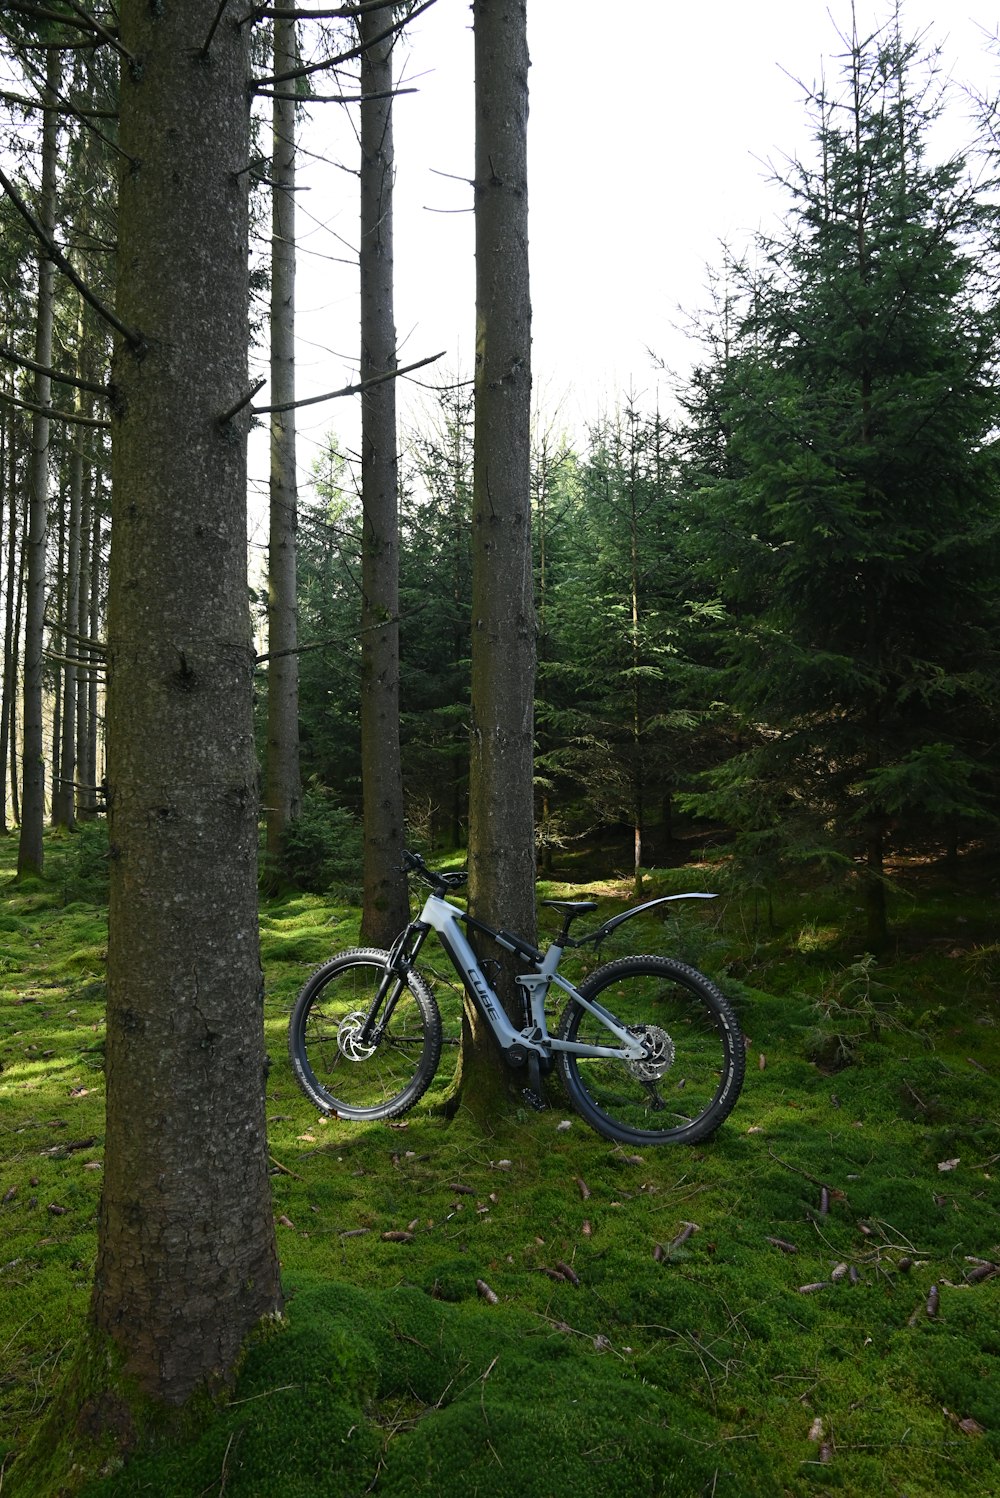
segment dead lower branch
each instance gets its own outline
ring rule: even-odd
[[[5,391],[0,391],[0,399],[17,408],[45,416],[52,420],[62,421],[70,424],[105,430],[110,430],[112,424],[107,420],[82,416],[60,410],[48,405],[24,400],[16,397]]]
[[[43,248],[47,257],[64,273],[87,303],[122,335],[133,349],[141,348],[145,341],[140,333],[130,328],[92,292],[89,287],[38,220],[6,174],[0,168],[0,185]]]
[[[96,394],[107,399],[109,394],[104,386],[78,378],[44,366],[18,353],[6,344],[0,342],[0,357],[18,366],[46,376],[54,381]]]
[[[366,51],[382,41],[399,33],[406,25],[433,5],[436,0],[424,0],[423,4],[408,15],[401,18],[372,38],[333,57],[276,75],[256,78],[251,81],[251,88],[254,93],[261,87],[271,86],[310,76],[315,73],[336,68],[359,57]]]
[[[262,376],[258,379],[241,395],[237,401],[218,418],[218,424],[223,427],[227,424],[243,409],[252,401],[253,397],[263,386],[266,382],[266,377]]]
[[[252,414],[256,416],[282,412],[312,405],[333,399],[358,394],[392,379],[398,378],[438,360],[443,357],[445,350],[415,362],[325,394],[304,399],[270,406],[252,408]]]

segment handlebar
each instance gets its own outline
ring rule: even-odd
[[[454,890],[465,884],[468,878],[467,871],[435,871],[429,868],[421,855],[405,850],[402,857],[402,867],[404,871],[412,874],[439,893],[449,889]]]

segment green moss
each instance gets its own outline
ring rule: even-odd
[[[968,1284],[969,1257],[1000,1259],[1000,1212],[993,1179],[1000,1147],[1000,1029],[990,903],[920,891],[897,950],[867,973],[900,1024],[874,1024],[862,1005],[847,1066],[829,1074],[808,1039],[844,1023],[830,995],[856,1000],[856,958],[832,904],[781,893],[778,931],[753,931],[736,898],[675,925],[645,919],[622,928],[634,948],[669,948],[704,964],[736,1001],[750,1042],[748,1077],[738,1108],[713,1142],[695,1151],[615,1150],[572,1114],[552,1082],[549,1112],[506,1112],[479,1129],[465,1107],[450,1121],[431,1110],[448,1086],[446,1075],[401,1127],[323,1121],[295,1087],[284,1049],[289,1006],[310,965],[356,939],[357,914],[308,895],[268,903],[263,913],[270,1147],[288,1320],[249,1347],[236,1388],[218,1407],[203,1400],[182,1432],[147,1421],[142,1456],[90,1484],[93,1495],[298,1497],[425,1492],[578,1498],[579,1492],[754,1495],[895,1492],[941,1498],[993,1490],[1000,1428],[1000,1279]],[[92,1272],[103,1130],[102,908],[36,880],[27,892],[8,883],[0,1016],[0,1422],[5,1498],[32,1470],[20,1459],[45,1407],[70,1412],[58,1389],[80,1346]],[[43,1473],[52,1498],[73,1450],[62,1440]],[[663,889],[703,882],[683,869],[664,876]],[[932,1284],[940,1297],[936,1316],[926,1310]]]

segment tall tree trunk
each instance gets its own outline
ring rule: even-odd
[[[530,315],[527,222],[527,168],[528,62],[525,0],[476,0],[474,7],[476,115],[475,189],[477,335],[475,369],[475,436],[472,553],[471,737],[469,855],[471,908],[476,917],[532,939],[535,929],[535,851],[533,817],[533,710],[535,626],[532,592],[530,418]],[[473,1107],[504,1077],[490,1037],[476,1015],[467,1015],[463,1046],[463,1088],[476,1073],[468,1090]],[[512,981],[501,995],[511,1014],[519,1017],[520,999]]]
[[[50,686],[46,695],[50,704],[51,792],[49,801],[52,826],[57,824],[57,804],[61,783],[61,757],[65,671],[62,659],[53,659],[54,654],[62,655],[65,641],[60,637],[58,622],[54,628],[49,624],[50,642],[54,637],[58,648],[55,653],[51,648],[48,653],[49,663],[56,668],[49,671]],[[48,616],[58,621],[63,619],[66,587],[67,535],[67,498],[65,490],[60,483],[53,514],[50,518],[48,527],[51,534],[54,518],[56,533],[55,556],[55,573],[47,578],[46,601]]]
[[[219,421],[247,390],[248,29],[226,19],[214,30],[208,67],[200,51],[219,13],[217,0],[180,0],[165,8],[124,0],[120,8],[121,42],[143,67],[122,69],[120,119],[119,316],[143,334],[140,346],[122,338],[115,351],[112,484],[113,530],[108,629],[108,769],[112,858],[108,970],[106,1154],[91,1323],[119,1347],[125,1381],[108,1416],[119,1432],[133,1415],[132,1392],[175,1407],[231,1374],[249,1330],[281,1305],[265,1138],[265,1061],[256,905],[256,774],[251,707],[252,645],[246,583],[246,416]]]
[[[18,858],[18,875],[41,872],[43,865],[43,836],[45,805],[45,777],[43,731],[43,659],[46,568],[49,440],[50,420],[39,411],[33,417],[29,496],[29,532],[27,556],[23,690],[21,827]],[[58,49],[48,51],[42,149],[41,185],[37,217],[51,235],[55,220],[59,114],[54,107],[59,90],[61,65]],[[41,251],[39,255],[35,360],[44,370],[52,366],[52,344],[55,266]],[[35,402],[42,408],[49,403],[51,382],[47,374],[35,374]]]
[[[270,515],[268,585],[268,667],[266,781],[266,845],[270,879],[279,874],[287,830],[300,811],[298,624],[296,564],[297,490],[295,410],[272,411],[270,427]],[[295,114],[294,87],[288,84],[273,98],[271,342],[270,361],[271,403],[277,406],[295,401]],[[295,68],[297,57],[295,20],[274,18],[274,70],[278,76]]]
[[[104,736],[102,731],[100,713],[101,701],[100,654],[92,645],[89,653],[93,664],[89,673],[87,697],[87,739],[83,778],[86,787],[88,815],[96,815],[101,800],[100,783],[102,777],[100,765],[100,751]],[[87,632],[90,642],[96,642],[100,637],[102,619],[101,594],[104,577],[103,542],[104,528],[101,508],[102,488],[95,471],[92,501],[92,533],[90,553],[90,611]]]
[[[11,690],[9,698],[9,780],[12,816],[15,824],[20,824],[20,781],[17,748],[17,682],[18,648],[22,635],[30,507],[26,495],[22,504],[21,533],[16,572],[16,594],[13,613],[13,650],[11,658]],[[11,542],[12,549],[14,544],[13,536]]]
[[[12,711],[16,689],[17,638],[14,628],[15,579],[20,563],[17,541],[18,522],[16,448],[14,437],[14,412],[9,407],[1,416],[3,439],[2,465],[3,491],[6,496],[6,527],[0,527],[0,534],[6,538],[2,683],[0,698],[0,832],[6,834],[9,830],[7,814],[8,801],[7,786],[8,753],[10,744]]]
[[[79,611],[81,518],[84,465],[84,429],[81,425],[77,430],[70,462],[69,508],[65,584],[62,617],[65,631],[61,638],[62,652],[66,658],[63,677],[62,728],[59,778],[53,794],[53,824],[72,830],[75,824],[75,804],[78,672],[75,662],[81,651],[75,638]],[[83,411],[83,402],[78,398],[77,409]]]
[[[89,638],[89,624],[91,561],[90,554],[92,521],[91,516],[92,471],[88,464],[84,471],[81,498],[79,584],[76,620],[72,626],[78,637],[78,654],[82,662],[89,662],[93,655],[84,642]],[[76,736],[75,755],[77,786],[75,801],[75,816],[86,815],[88,804],[87,756],[89,683],[90,671],[85,665],[81,670],[77,693]]]
[[[399,520],[395,380],[390,378],[362,393],[362,559],[361,736],[364,838],[364,902],[361,930],[364,941],[387,947],[408,919],[407,892],[401,866],[405,822],[399,731]],[[392,20],[391,5],[358,16],[359,33],[366,46],[361,63],[361,381],[394,371],[397,365],[393,291],[393,227],[392,38],[376,39]]]

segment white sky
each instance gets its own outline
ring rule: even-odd
[[[646,349],[682,370],[694,352],[679,330],[683,314],[704,304],[705,265],[717,262],[722,238],[738,245],[784,210],[784,198],[768,180],[768,162],[808,151],[808,124],[800,84],[835,78],[841,45],[835,26],[850,28],[850,4],[808,0],[707,0],[689,6],[664,0],[529,0],[529,209],[535,389],[543,404],[576,430],[631,383],[648,408],[655,403],[658,377]],[[473,228],[468,180],[473,175],[472,22],[469,0],[439,0],[412,25],[396,67],[420,92],[399,98],[395,106],[396,182],[395,209],[396,317],[402,363],[446,349],[446,357],[420,380],[471,373],[474,320]],[[358,236],[356,178],[316,165],[299,197],[299,397],[338,387],[356,378],[357,271],[348,261]],[[956,81],[949,149],[964,144],[963,83],[991,93],[1000,89],[1000,59],[988,56],[985,39],[1000,27],[1000,0],[955,0],[947,19],[933,0],[907,0],[903,7],[903,35],[921,34],[941,47],[941,68]],[[323,433],[332,426],[349,446],[356,428],[356,400],[342,400],[300,413],[299,466],[307,474]],[[305,148],[356,165],[357,149],[349,138],[330,142],[340,108],[325,105],[300,132]],[[892,5],[857,0],[859,32],[885,22]],[[420,392],[407,380],[400,383],[401,413],[412,411]],[[326,223],[343,243],[315,226]]]

